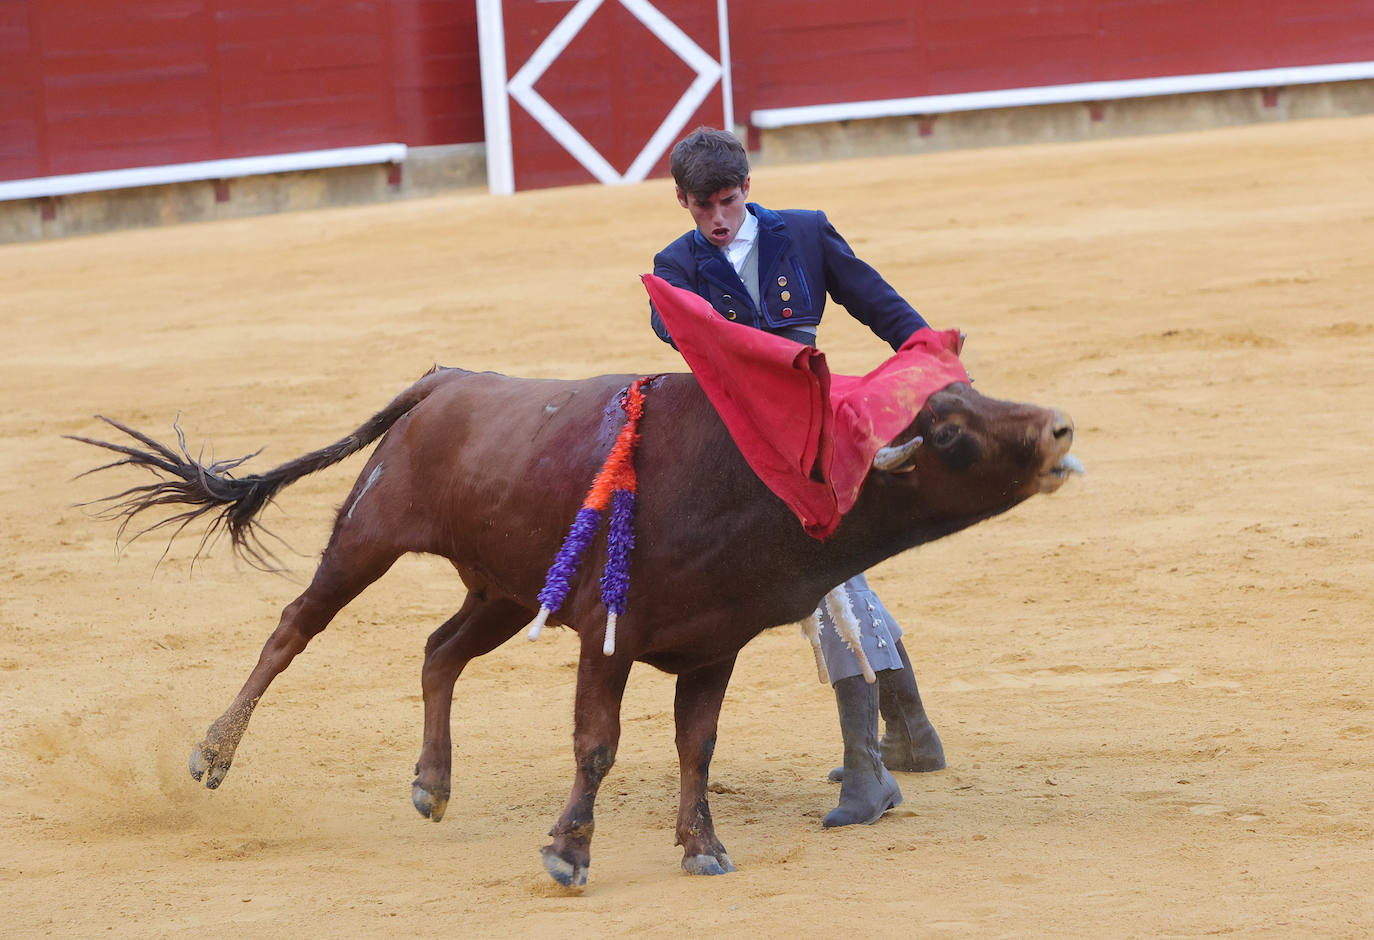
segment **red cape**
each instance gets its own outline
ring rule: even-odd
[[[920,329],[889,359],[863,377],[831,376],[821,350],[726,320],[703,298],[652,275],[642,276],[651,299],[678,348],[754,472],[792,510],[810,536],[827,538],[854,504],[876,453],[912,422],[931,394],[953,383],[969,381],[957,356],[962,344],[958,330]]]

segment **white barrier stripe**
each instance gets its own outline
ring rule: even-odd
[[[574,127],[535,90],[534,86],[574,39],[602,4],[604,0],[580,0],[545,38],[526,62],[506,84],[506,92],[524,107],[527,113],[576,160],[602,184],[621,183],[621,175]]]
[[[386,163],[401,163],[406,159],[407,147],[399,142],[365,146],[225,159],[158,166],[139,167],[0,182],[0,201],[66,195],[79,193],[268,174]]]
[[[637,182],[645,179],[655,163],[672,145],[690,118],[722,77],[723,67],[675,24],[645,0],[620,0],[621,4],[652,32],[666,47],[681,59],[695,72],[697,77],[678,101],[624,174],[624,182]]]
[[[727,0],[717,0],[717,11],[720,49],[719,62],[722,70],[721,81],[721,90],[723,113],[722,128],[734,132],[734,120],[732,70]]]
[[[720,68],[712,61],[713,70],[700,74],[675,105],[624,175],[623,182],[638,182],[644,180],[662,155],[667,152],[683,129],[692,115],[707,97],[716,84],[721,73]]]
[[[1374,79],[1374,62],[1349,63],[1084,83],[818,105],[754,110],[749,117],[753,126],[765,129],[817,123],[1050,104],[1107,100],[1316,83]]]
[[[544,130],[602,184],[614,184],[623,181],[620,173],[556,110],[529,84],[517,85],[514,79],[510,84],[510,96],[519,102]]]
[[[518,87],[531,88],[573,40],[602,4],[603,0],[581,0],[555,27],[545,38],[526,62],[509,81],[509,86],[512,91]]]
[[[510,196],[514,191],[513,154],[507,83],[503,9],[501,0],[477,0],[476,6],[479,44],[480,75],[482,95],[486,164],[489,191],[494,194]]]

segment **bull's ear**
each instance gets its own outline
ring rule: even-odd
[[[881,448],[874,456],[872,465],[874,469],[895,473],[906,473],[914,469],[914,459],[915,453],[924,440],[922,436],[916,436],[901,445],[891,445]]]

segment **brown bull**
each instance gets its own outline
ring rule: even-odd
[[[1057,411],[989,399],[963,384],[935,393],[895,446],[881,451],[856,503],[830,539],[814,540],[749,468],[692,375],[672,373],[650,383],[637,456],[638,511],[628,599],[613,656],[601,652],[606,613],[599,596],[595,563],[586,563],[554,618],[581,636],[573,738],[577,777],[543,856],[546,870],[563,885],[582,885],[588,873],[595,796],[617,753],[620,701],[633,662],[640,661],[677,675],[675,713],[681,784],[676,834],[688,873],[717,874],[734,870],[713,826],[705,793],[721,704],[739,649],[764,629],[806,618],[829,588],[891,556],[1003,512],[1032,495],[1056,490],[1072,469],[1073,422]],[[439,821],[450,795],[450,710],[455,681],[468,662],[507,641],[535,616],[545,572],[623,420],[617,396],[635,376],[605,376],[576,381],[534,380],[445,368],[426,375],[346,439],[260,475],[235,478],[227,472],[242,461],[205,466],[113,421],[143,444],[138,448],[82,439],[125,455],[115,463],[151,467],[165,478],[111,498],[111,513],[127,521],[142,510],[171,504],[191,507],[163,523],[186,523],[203,514],[228,528],[238,550],[260,563],[266,559],[253,535],[254,516],[281,487],[353,454],[385,434],[344,502],[312,583],[284,611],[241,691],[191,754],[190,772],[212,790],[224,780],[254,709],[270,684],[339,611],[408,551],[449,558],[469,591],[461,609],[428,638],[423,668],[424,732],[412,797],[421,814]],[[605,551],[601,535],[589,558]]]

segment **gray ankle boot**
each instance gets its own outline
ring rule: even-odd
[[[889,769],[904,772],[929,772],[943,769],[946,765],[942,744],[936,731],[926,715],[915,679],[912,664],[902,642],[898,639],[895,645],[904,667],[901,671],[889,670],[879,675],[879,706],[885,725],[881,748],[883,762]]]
[[[889,809],[901,803],[903,798],[895,779],[883,764],[877,740],[878,690],[860,675],[838,680],[834,685],[844,745],[844,773],[838,806],[824,818],[823,827],[831,828],[855,824],[871,824]]]
[[[902,670],[878,670],[879,708],[886,727],[880,746],[883,764],[889,769],[904,772],[928,772],[944,769],[946,763],[940,737],[925,714],[910,659],[900,639],[894,644],[904,666]],[[834,782],[842,782],[845,768],[836,767],[828,777]]]

